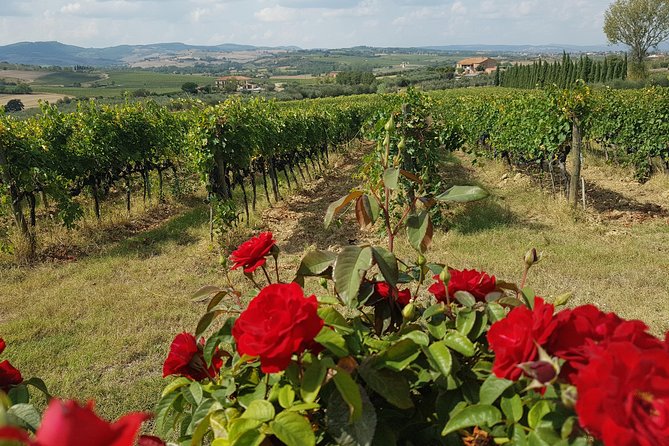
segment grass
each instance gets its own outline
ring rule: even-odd
[[[0,334],[9,345],[2,359],[9,359],[27,375],[43,377],[55,395],[97,400],[100,413],[110,419],[130,410],[152,410],[165,382],[161,377],[162,363],[174,334],[193,329],[204,308],[191,302],[190,295],[204,284],[224,284],[216,250],[209,242],[206,206],[193,201],[176,206],[170,217],[154,222],[145,230],[122,237],[112,235],[124,219],[103,207],[105,221],[99,225],[88,220],[82,229],[69,235],[75,244],[89,242],[88,254],[71,263],[43,263],[32,267],[0,266],[0,294],[3,298],[3,311],[0,315]],[[669,228],[665,218],[652,219],[628,226],[597,218],[593,211],[573,212],[566,204],[531,186],[528,177],[512,175],[503,182],[504,165],[488,161],[473,170],[465,157],[451,157],[445,165],[445,176],[454,183],[480,183],[489,189],[493,197],[483,202],[453,207],[446,215],[449,231],[437,230],[428,260],[444,262],[456,268],[477,268],[496,274],[498,278],[517,282],[522,271],[522,260],[527,248],[535,247],[544,253],[544,259],[530,272],[529,285],[548,300],[567,291],[575,293],[571,305],[593,303],[608,311],[615,311],[628,318],[641,318],[658,334],[669,329],[669,286],[665,278],[669,265]],[[253,230],[273,230],[285,257],[282,267],[283,278],[291,277],[303,252],[311,247],[329,249],[349,243],[378,242],[374,233],[355,231],[352,216],[348,216],[343,227],[322,231],[322,216],[328,204],[354,185],[349,176],[357,165],[357,158],[341,157],[337,165],[305,190],[266,210],[253,221]],[[226,236],[232,246],[250,232],[243,228]],[[412,258],[416,255],[403,242],[398,245],[399,257]],[[661,193],[662,181],[642,186]],[[234,274],[244,289],[249,289],[239,274]],[[53,237],[59,244],[66,236],[62,234]],[[613,167],[594,166],[589,172]]]

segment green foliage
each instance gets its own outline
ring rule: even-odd
[[[649,49],[658,45],[669,37],[669,2],[665,0],[615,0],[605,13],[604,22],[604,31],[610,43],[623,43],[629,46],[631,58],[630,75],[634,78],[643,78],[646,74],[644,60]]]

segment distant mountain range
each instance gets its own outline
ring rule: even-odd
[[[124,45],[102,48],[85,48],[53,41],[47,42],[21,42],[0,47],[0,61],[19,64],[36,65],[55,65],[62,66],[81,65],[101,67],[127,65],[135,61],[152,57],[176,56],[186,54],[190,52],[207,53],[225,53],[245,51],[289,51],[301,49],[296,47],[258,47],[250,45],[226,44],[211,46],[188,45],[181,43],[164,43],[141,45]]]
[[[206,59],[209,55],[250,51],[255,52],[266,51],[270,52],[303,51],[298,47],[291,46],[275,47],[259,47],[250,45],[226,44],[212,46],[190,45],[179,43],[162,43],[143,45],[123,45],[104,48],[87,48],[52,41],[48,42],[21,42],[0,47],[0,62],[47,66],[52,65],[65,66],[82,65],[100,67],[131,65],[135,63],[154,58],[174,58],[195,56]],[[429,46],[417,48],[406,48],[407,52],[426,51],[480,53],[504,53],[553,54],[565,51],[572,53],[619,51],[625,47],[601,45],[582,46],[552,44],[548,45],[463,45]],[[375,48],[369,47],[359,47],[368,50]],[[395,53],[399,50],[394,48]]]

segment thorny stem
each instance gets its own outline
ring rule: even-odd
[[[275,270],[277,283],[281,283],[279,274],[278,261],[278,260],[275,256],[274,260],[275,266]]]
[[[270,277],[266,268],[265,265],[262,265],[261,267],[267,280],[269,286],[270,285],[272,284]]]
[[[529,266],[525,266],[522,277],[520,286],[520,290],[523,290],[525,287],[529,270]],[[518,291],[517,296],[518,298],[520,295],[521,291]]]
[[[244,275],[251,281],[258,290],[261,290],[261,288],[254,278],[253,273],[245,273]]]

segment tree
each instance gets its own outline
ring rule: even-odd
[[[7,112],[18,112],[23,110],[24,109],[24,105],[20,99],[12,99],[7,102],[7,103],[4,108],[6,113]]]
[[[605,13],[604,31],[610,43],[622,43],[630,47],[630,61],[629,66],[630,76],[634,78],[643,78],[646,74],[644,60],[649,49],[655,47],[669,37],[669,0],[616,0]]]
[[[192,94],[196,94],[198,89],[198,84],[194,82],[185,82],[181,87],[181,88],[184,92]]]

